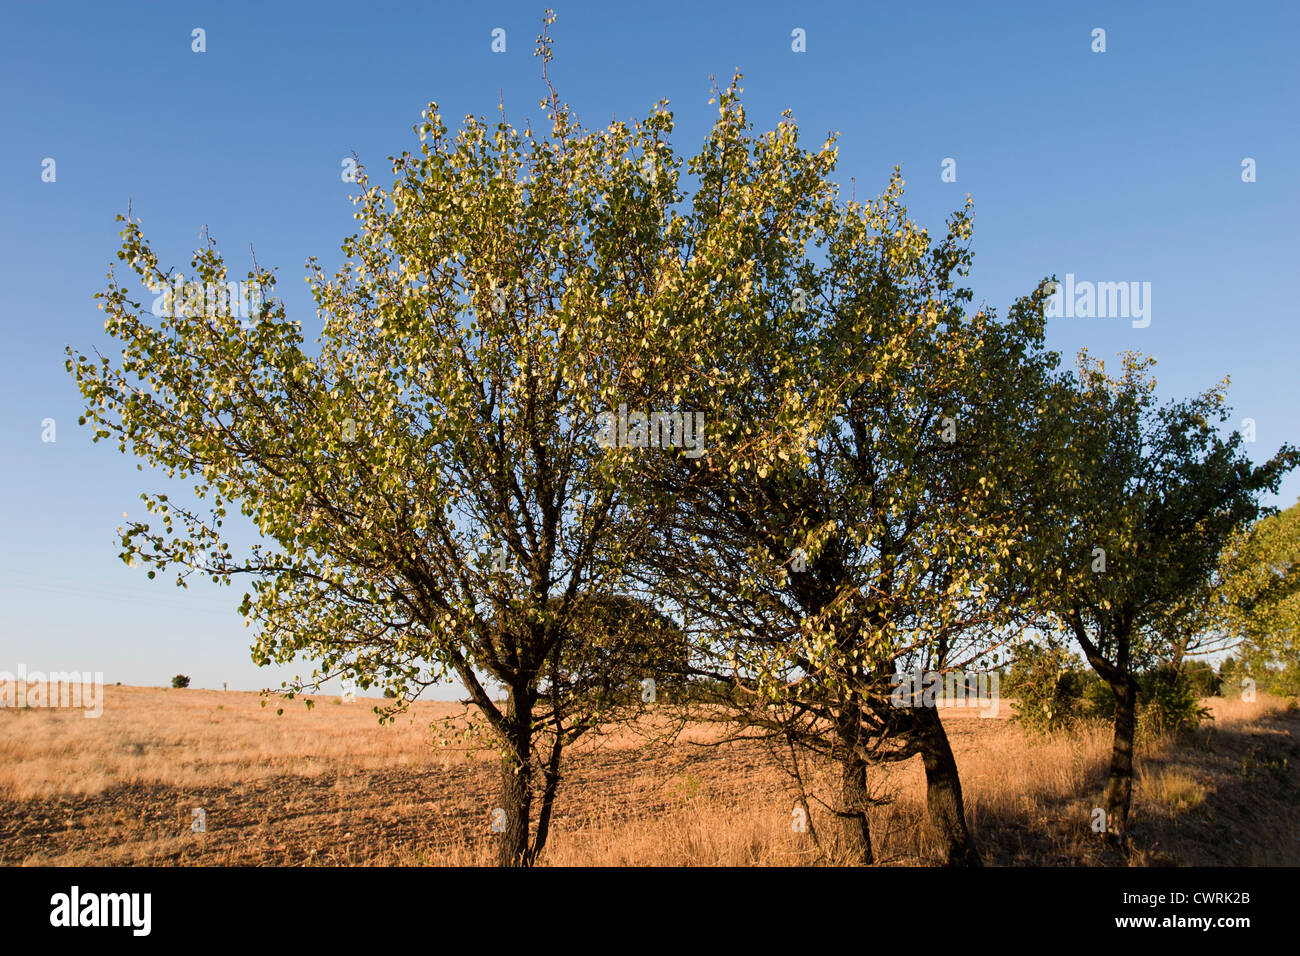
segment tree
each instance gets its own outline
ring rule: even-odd
[[[1217,584],[1207,629],[1222,637],[1227,646],[1239,649],[1244,658],[1263,664],[1278,665],[1300,662],[1300,506],[1300,501],[1285,510],[1267,514],[1248,529],[1242,529],[1224,550],[1216,576]]]
[[[171,679],[171,688],[178,689],[187,688],[190,684],[190,679],[187,675],[178,674]]]
[[[746,370],[730,386],[691,395],[718,422],[707,457],[656,476],[682,504],[662,533],[652,576],[690,623],[697,672],[731,688],[715,702],[735,708],[744,734],[788,745],[793,770],[808,756],[826,757],[840,768],[839,792],[826,803],[840,823],[840,843],[854,862],[872,863],[868,769],[873,762],[923,756],[930,816],[950,864],[978,864],[979,858],[967,828],[956,764],[936,710],[923,706],[897,707],[893,688],[899,668],[950,671],[985,661],[1025,598],[1014,547],[1024,533],[1020,470],[1034,450],[1032,424],[1055,356],[1042,350],[1042,303],[1036,293],[1016,303],[1005,323],[983,308],[969,313],[971,294],[956,282],[969,269],[970,208],[957,213],[937,242],[907,218],[898,174],[876,202],[837,205],[824,199],[787,212],[778,206],[740,251],[753,264],[749,313],[731,318],[735,333],[716,346]],[[769,182],[761,159],[732,146],[739,159],[733,188]],[[813,242],[825,260],[767,250],[801,250]],[[737,111],[734,129],[744,128],[743,110],[729,97],[723,105]]]
[[[1060,410],[1044,419],[1045,428],[1056,432],[1059,473],[1042,491],[1056,503],[1057,514],[1038,526],[1043,599],[1051,613],[1074,637],[1092,668],[1108,685],[1115,699],[1114,736],[1105,809],[1108,837],[1122,844],[1128,835],[1139,672],[1170,656],[1171,624],[1210,577],[1233,533],[1257,517],[1261,492],[1275,491],[1283,475],[1300,461],[1296,451],[1287,445],[1263,465],[1253,466],[1242,451],[1238,432],[1223,438],[1217,426],[1226,420],[1225,383],[1191,399],[1158,405],[1149,369],[1153,362],[1130,352],[1123,355],[1121,375],[1113,378],[1084,352],[1080,354],[1078,376],[1059,391]]]
[[[726,270],[728,230],[704,202],[693,217],[676,214],[678,167],[666,141],[674,122],[662,101],[643,122],[586,131],[553,91],[543,103],[550,135],[470,116],[452,136],[432,103],[418,128],[420,149],[393,159],[394,185],[384,190],[359,170],[359,232],[342,243],[347,261],[330,277],[311,259],[308,278],[324,325],[315,351],[274,293],[275,276],[254,264],[246,279],[264,301],[256,322],[239,321],[225,293],[228,267],[210,239],[191,261],[195,279],[175,297],[170,274],[128,216],[119,255],[166,306],[152,315],[112,273],[102,299],[108,334],[121,344],[121,362],[67,351],[96,439],[116,438],[119,449],[194,485],[194,501],[160,492],[141,496],[162,527],[134,520],[122,529],[122,558],[155,574],[175,568],[180,587],[196,572],[222,583],[252,580],[239,610],[258,628],[252,655],[259,665],[305,655],[320,662],[314,679],[349,674],[361,688],[384,684],[395,702],[376,711],[387,720],[424,689],[442,680],[458,679],[495,734],[502,750],[500,863],[532,864],[546,845],[564,748],[611,716],[611,695],[596,693],[592,677],[607,648],[591,638],[592,595],[619,595],[627,566],[649,538],[657,516],[623,492],[628,456],[600,447],[601,416],[624,401],[665,394],[682,374],[705,375],[690,365],[691,341],[715,330],[703,323],[727,290],[710,288]],[[232,508],[248,519],[260,540],[239,555],[225,526]],[[545,77],[551,44],[544,30],[538,49]],[[638,637],[643,643],[669,631],[654,627]],[[313,682],[286,686],[290,698]]]

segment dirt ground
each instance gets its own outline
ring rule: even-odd
[[[265,709],[256,693],[109,686],[102,718],[88,721],[77,710],[0,708],[0,863],[7,865],[418,865],[491,863],[495,836],[489,830],[498,781],[496,756],[489,750],[466,748],[446,732],[463,708],[422,702],[392,725],[380,726],[365,700],[349,705],[321,696],[313,709],[273,698]],[[969,823],[986,862],[995,865],[1295,865],[1300,863],[1300,715],[1284,701],[1215,701],[1216,721],[1182,739],[1149,742],[1140,748],[1133,851],[1126,859],[1103,847],[1090,830],[1091,814],[1104,789],[1110,730],[1097,726],[1050,738],[1032,737],[1004,717],[984,719],[950,710],[944,716],[962,774]],[[575,747],[567,763],[545,862],[554,865],[794,865],[835,861],[833,823],[814,802],[812,835],[791,831],[795,791],[764,745],[749,741],[708,747],[702,729],[664,747],[635,732],[622,730]],[[923,777],[918,757],[876,774],[872,828],[880,864],[932,864],[938,859],[925,822]]]

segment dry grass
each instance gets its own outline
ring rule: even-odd
[[[365,700],[334,706],[335,697],[318,697],[314,709],[273,697],[264,708],[257,693],[106,686],[103,717],[91,720],[75,709],[0,709],[0,799],[28,799],[69,795],[94,796],[121,785],[198,787],[247,783],[286,774],[311,778],[324,774],[402,768],[432,770],[465,759],[461,754],[431,747],[430,723],[464,711],[455,704],[416,703],[409,714],[390,727],[379,727],[370,706],[383,701]]]
[[[494,839],[487,828],[497,789],[493,753],[437,746],[446,722],[462,712],[456,704],[418,704],[394,725],[378,726],[367,701],[340,705],[324,696],[310,712],[298,701],[261,707],[258,694],[109,686],[102,718],[88,721],[76,710],[0,709],[0,862],[11,864],[490,864]],[[1105,848],[1090,831],[1092,809],[1101,803],[1110,744],[1109,727],[1093,726],[1047,739],[1028,736],[1007,720],[943,713],[961,772],[970,824],[987,863],[1008,865],[1139,864],[1300,864],[1296,737],[1300,716],[1278,700],[1215,701],[1216,722],[1192,737],[1144,742],[1139,751],[1134,850],[1126,861]],[[751,742],[708,747],[708,730],[696,728],[673,746],[650,745],[644,735],[622,730],[574,749],[568,764],[545,863],[552,865],[797,865],[835,859],[834,827],[815,803],[810,819],[829,855],[824,857],[808,834],[791,832],[792,789],[763,746]],[[876,773],[873,831],[881,864],[929,864],[939,859],[925,821],[922,768],[917,758]],[[192,809],[207,812],[207,833],[191,832]]]

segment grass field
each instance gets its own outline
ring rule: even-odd
[[[263,709],[257,693],[108,686],[102,718],[88,720],[77,710],[0,708],[0,863],[8,865],[256,864],[307,865],[491,864],[494,856],[490,822],[498,780],[496,756],[489,750],[441,745],[446,720],[456,721],[463,708],[453,704],[419,703],[393,725],[379,726],[368,702],[319,697],[313,709],[275,698]],[[790,832],[794,790],[762,743],[711,744],[705,728],[694,728],[670,746],[628,728],[580,743],[567,763],[545,865],[798,865],[827,861],[807,834]],[[1300,714],[1283,700],[1207,700],[1217,718],[1193,736],[1145,742],[1139,749],[1133,865],[1300,865]],[[944,712],[965,790],[968,819],[986,863],[996,865],[1124,865],[1089,830],[1091,808],[1102,803],[1110,730],[1097,725],[1063,737],[1035,738],[1001,718],[989,719]],[[937,858],[925,826],[922,769],[918,757],[876,773],[873,832],[882,865],[932,864]],[[206,833],[192,832],[193,809],[205,810]],[[825,815],[813,807],[813,828],[828,832]]]

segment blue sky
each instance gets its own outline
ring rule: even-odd
[[[840,132],[839,182],[867,197],[883,188],[895,163],[903,167],[911,213],[935,231],[969,191],[976,203],[973,288],[999,311],[1051,273],[1093,282],[1151,282],[1151,323],[1140,329],[1124,318],[1053,318],[1049,343],[1069,358],[1082,346],[1105,358],[1132,347],[1155,357],[1162,396],[1185,396],[1230,375],[1235,417],[1257,422],[1256,459],[1299,437],[1294,291],[1300,194],[1296,40],[1300,16],[1290,4],[969,4],[578,3],[555,0],[553,81],[589,127],[644,114],[662,96],[672,101],[678,153],[693,153],[711,121],[710,75],[723,83],[740,68],[750,119],[766,130],[790,107],[811,145]],[[416,144],[412,129],[431,100],[451,125],[466,113],[492,115],[501,96],[513,123],[539,118],[540,62],[531,55],[546,2],[505,4],[7,3],[0,5],[0,172],[6,187],[0,243],[6,337],[0,380],[1,669],[104,671],[106,681],[159,685],[181,671],[201,687],[262,688],[310,668],[260,669],[252,665],[235,589],[176,588],[119,562],[115,528],[160,481],[76,425],[81,400],[64,367],[64,346],[108,347],[92,295],[103,288],[128,200],[164,264],[185,268],[205,224],[237,271],[245,271],[250,242],[262,266],[275,266],[290,315],[315,325],[302,262],[315,254],[328,269],[355,225],[340,162],[354,150],[382,182],[388,157]],[[1287,506],[1300,497],[1300,476],[1291,475],[1272,503]],[[506,53],[491,52],[492,29],[506,29]],[[941,181],[943,159],[955,159],[957,182]],[[206,53],[191,51],[194,28],[206,30]],[[45,418],[56,420],[56,442],[41,441]],[[1257,181],[1241,181],[1246,157],[1255,159]],[[796,27],[806,32],[806,53],[791,50]],[[1105,29],[1106,52],[1092,52],[1095,28]],[[42,181],[44,159],[55,159],[55,182]]]

